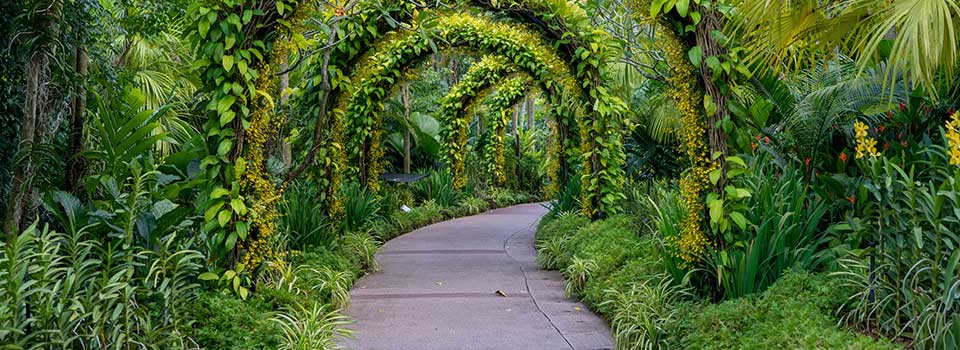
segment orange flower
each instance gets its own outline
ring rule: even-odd
[[[849,202],[853,205],[857,204],[856,203],[856,199],[855,195],[852,195],[847,198]]]
[[[846,163],[847,159],[847,155],[846,155],[845,151],[842,151],[839,156],[839,158],[842,163]]]
[[[770,140],[771,139],[767,136],[764,137],[764,142],[765,144],[769,144]]]
[[[756,150],[758,146],[757,144],[752,142],[751,145],[751,147],[752,151],[756,151]]]
[[[808,156],[805,160],[805,164],[808,168],[809,167],[812,159],[809,157]]]

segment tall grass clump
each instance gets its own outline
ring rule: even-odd
[[[449,170],[443,169],[439,170],[431,170],[427,178],[421,180],[414,183],[412,187],[415,196],[424,202],[428,201],[432,201],[436,204],[445,207],[453,205],[457,198],[457,195],[453,188],[453,177]]]
[[[280,225],[285,230],[290,248],[302,250],[307,247],[323,247],[328,246],[336,236],[336,231],[329,223],[327,217],[322,213],[326,212],[315,203],[318,195],[318,188],[298,182],[293,182],[284,192],[284,199],[280,205]]]
[[[359,231],[365,229],[374,221],[380,218],[381,203],[376,193],[368,190],[356,182],[350,182],[343,186],[342,190],[344,201],[344,219],[342,224],[344,232]]]
[[[799,172],[789,169],[778,175],[773,164],[755,166],[755,171],[737,180],[752,194],[745,201],[744,216],[750,224],[728,241],[724,242],[725,246],[709,254],[705,261],[711,279],[715,281],[722,298],[731,299],[761,292],[779,279],[784,272],[789,270],[812,271],[820,267],[826,260],[822,250],[829,240],[821,223],[828,210],[827,202],[818,197],[803,181]]]

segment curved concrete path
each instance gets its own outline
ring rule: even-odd
[[[495,210],[479,215],[452,220],[425,227],[387,242],[377,256],[382,270],[360,278],[351,293],[351,304],[346,313],[358,322],[351,325],[356,339],[343,341],[345,348],[363,350],[438,349],[526,349],[612,349],[613,343],[608,325],[580,303],[563,297],[563,282],[560,273],[538,269],[533,241],[537,222],[546,211],[540,204],[528,204]]]

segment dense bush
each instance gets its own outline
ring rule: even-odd
[[[844,302],[849,291],[842,287],[837,280],[823,275],[813,275],[806,273],[788,273],[761,295],[732,300],[713,305],[689,304],[683,307],[677,323],[671,332],[671,343],[678,349],[879,349],[889,350],[903,347],[885,340],[875,340],[869,337],[838,328],[836,318],[832,316],[837,307]]]
[[[654,230],[638,234],[630,229],[638,226],[625,217],[617,217],[589,224],[587,219],[574,215],[562,215],[542,221],[537,232],[538,259],[542,266],[563,271],[571,287],[590,307],[609,320],[619,349],[768,349],[772,348],[799,349],[825,348],[834,349],[891,349],[899,347],[886,341],[877,341],[838,327],[834,311],[844,303],[850,291],[840,280],[828,276],[789,272],[765,292],[712,305],[705,301],[699,301],[683,281],[673,279],[664,264],[664,257],[671,256]],[[672,206],[669,202],[658,202],[661,211]]]

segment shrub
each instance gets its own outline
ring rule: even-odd
[[[569,179],[562,187],[554,200],[551,201],[550,208],[550,213],[546,216],[550,217],[555,216],[561,213],[576,212],[580,210],[579,197],[580,199],[581,182],[579,178]]]
[[[257,294],[248,300],[244,301],[229,293],[211,292],[205,292],[194,302],[188,310],[190,319],[203,320],[194,324],[193,335],[197,343],[209,349],[230,349],[249,350],[274,349],[280,344],[280,339],[277,325],[268,321],[271,308],[266,299]]]
[[[375,220],[379,218],[380,210],[380,202],[375,193],[369,191],[355,181],[347,184],[342,188],[344,200],[344,213],[343,230],[347,232],[354,231],[358,231],[366,228]]]
[[[745,199],[745,218],[749,223],[744,231],[739,231],[732,239],[724,243],[724,248],[711,252],[704,262],[710,274],[710,280],[717,281],[718,291],[722,298],[731,299],[762,291],[778,280],[783,272],[790,270],[813,270],[823,265],[823,254],[820,250],[825,246],[828,240],[821,225],[828,208],[826,202],[810,192],[799,173],[789,169],[781,175],[775,174],[772,166],[758,166],[756,170],[740,179],[743,185],[751,195]]]
[[[684,297],[690,295],[687,289],[677,286],[668,275],[663,275],[632,284],[622,289],[607,289],[608,298],[600,304],[613,310],[610,317],[610,321],[617,349],[671,349],[668,341],[671,329],[679,320],[680,313],[678,307]]]
[[[591,259],[582,259],[574,256],[571,260],[569,265],[563,270],[563,275],[566,281],[565,288],[565,294],[569,297],[574,297],[580,294],[588,280],[594,274],[598,267],[596,263]]]
[[[578,229],[588,224],[589,220],[587,218],[573,214],[561,215],[554,219],[545,219],[540,222],[536,237],[536,246],[539,253],[544,254],[540,256],[541,261],[547,261],[552,268],[560,269],[568,265],[571,256],[567,255],[567,249],[565,249],[565,241],[570,237],[576,233]]]
[[[377,271],[379,268],[375,255],[380,246],[380,241],[368,233],[352,232],[345,235],[338,241],[338,245],[342,250],[344,255],[353,259],[357,262],[361,270]]]
[[[335,237],[336,230],[330,226],[323,209],[316,205],[316,199],[319,195],[316,187],[294,181],[284,192],[284,199],[280,205],[280,225],[286,233],[289,240],[289,246],[293,249],[302,249],[312,246],[328,246]]]
[[[928,159],[903,169],[896,161],[882,157],[878,160],[868,160],[861,164],[866,176],[855,199],[854,217],[844,223],[845,233],[860,235],[870,244],[867,249],[852,251],[848,259],[842,260],[839,275],[855,291],[844,318],[867,329],[910,339],[915,349],[960,349],[960,308],[957,297],[960,285],[960,238],[957,234],[960,230],[960,173],[949,162],[945,150],[931,145]]]
[[[350,299],[349,291],[358,276],[348,270],[335,270],[327,266],[313,267],[304,266],[302,274],[305,282],[311,284],[311,289],[320,295],[323,299],[329,301],[336,311],[344,309],[349,305]]]
[[[856,334],[838,327],[836,319],[832,315],[835,306],[843,302],[844,296],[847,292],[836,280],[825,275],[814,275],[807,273],[788,273],[761,295],[732,300],[713,305],[689,304],[685,307],[679,323],[672,330],[672,343],[676,348],[705,349],[872,349],[896,349],[902,347],[885,340],[875,340],[865,335]]]
[[[194,298],[198,288],[195,278],[204,259],[202,254],[187,248],[174,234],[164,238],[153,251],[134,246],[121,246],[119,240],[97,238],[86,232],[87,226],[69,235],[52,231],[45,227],[41,230],[35,224],[10,239],[9,243],[0,242],[0,343],[12,348],[36,349],[57,348],[80,348],[97,349],[118,348],[143,344],[172,349],[185,349],[192,341],[185,333],[190,327],[183,314],[190,309],[184,306]]]
[[[568,240],[565,245],[566,255],[571,257],[575,255],[588,258],[595,262],[596,268],[592,277],[604,277],[616,270],[627,261],[640,255],[642,251],[640,245],[640,239],[635,233],[629,230],[629,220],[621,216],[592,223],[581,228],[572,236]]]
[[[432,201],[442,207],[446,207],[452,205],[456,199],[457,195],[453,188],[453,176],[447,169],[441,170],[430,170],[428,178],[413,183],[412,189],[416,197],[423,202]]]

